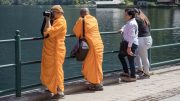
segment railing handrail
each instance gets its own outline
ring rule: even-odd
[[[152,46],[151,49],[157,48],[168,47],[180,45],[180,43],[175,43],[173,44],[168,44],[162,45]],[[41,63],[41,60],[33,60],[35,61],[31,61],[21,62],[21,65],[27,65],[32,64]],[[0,69],[3,68],[15,66],[15,64],[3,64],[5,65],[0,65]],[[114,53],[116,53],[120,50],[112,50],[114,51],[109,51],[103,52],[103,54]],[[67,56],[66,59],[68,58],[72,58],[69,56]]]
[[[21,90],[24,89],[29,88],[33,86],[33,87],[41,84],[37,84],[27,85],[23,87],[21,85],[21,66],[23,65],[27,65],[31,64],[40,63],[41,61],[39,60],[24,62],[21,61],[21,41],[28,41],[37,40],[41,40],[44,38],[42,37],[38,37],[24,38],[20,38],[20,35],[18,30],[17,29],[15,39],[0,40],[0,43],[15,42],[15,49],[16,47],[15,52],[15,64],[10,64],[0,65],[0,70],[1,68],[12,67],[17,67],[15,68],[16,70],[16,89],[12,88],[13,89],[8,89],[1,91],[0,92],[0,93],[5,92],[16,91],[16,96],[19,97],[21,96]],[[168,47],[173,46],[180,45],[180,43],[176,43],[172,44],[169,44],[154,46],[151,47],[151,49],[163,47]],[[158,65],[162,64],[171,63],[175,62],[180,61],[180,59],[175,59],[173,60],[160,62],[151,64],[152,65]],[[180,27],[175,27],[177,28],[167,28],[155,29],[151,29],[151,31],[158,31],[169,30],[173,30],[180,29]],[[120,34],[116,31],[111,31],[113,32],[101,32],[100,31],[101,35],[118,34]],[[120,50],[111,50],[113,51],[108,51],[104,52],[104,54],[115,53],[116,53]],[[81,75],[79,76],[72,77],[68,78],[65,78],[65,80],[70,80],[75,79],[83,76]],[[112,70],[110,71],[104,71],[104,73],[115,72],[120,70]],[[66,37],[75,37],[75,35],[69,34],[70,35],[66,35]],[[66,59],[70,58],[71,57],[67,56]],[[151,56],[150,59],[151,61]],[[150,51],[149,52],[150,54]]]
[[[180,29],[180,27],[176,27],[172,28],[161,28],[155,29],[151,29],[151,31],[158,31],[169,30],[173,30]]]
[[[21,41],[26,41],[37,40],[41,40],[44,38],[42,37],[32,37],[28,38],[21,38]],[[173,28],[163,28],[155,29],[151,29],[151,31],[158,31],[169,30],[173,30],[180,29],[180,27],[177,27]],[[109,32],[100,32],[102,36],[103,35],[116,34],[118,34],[118,31],[111,31]],[[0,40],[0,43],[15,42],[15,39],[8,39],[4,40]],[[75,37],[75,35],[73,34],[67,34],[66,37]]]

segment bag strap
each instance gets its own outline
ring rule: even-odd
[[[84,16],[82,17],[83,29],[83,39],[85,36],[85,25]]]

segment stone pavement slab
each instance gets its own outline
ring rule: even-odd
[[[159,101],[180,101],[180,94],[178,95],[176,95],[172,97],[165,99]]]

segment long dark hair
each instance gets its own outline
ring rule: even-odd
[[[130,16],[132,16],[131,19],[136,17],[135,16],[136,13],[133,8],[127,8],[126,7],[125,12],[128,12],[126,13]]]
[[[146,15],[139,9],[138,10],[137,17],[139,17],[142,21],[143,19],[143,21],[146,26],[150,26],[150,22]]]

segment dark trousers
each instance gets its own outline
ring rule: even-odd
[[[130,76],[134,78],[135,76],[135,67],[134,60],[135,56],[131,56],[127,54],[127,47],[126,49],[122,49],[122,47],[121,47],[119,52],[118,57],[123,67],[123,69],[124,73],[128,73],[129,74],[128,66],[126,61],[125,58],[126,56],[127,58],[129,63],[130,69]],[[135,50],[137,49],[137,45],[133,44],[131,48],[131,50],[135,55]]]

